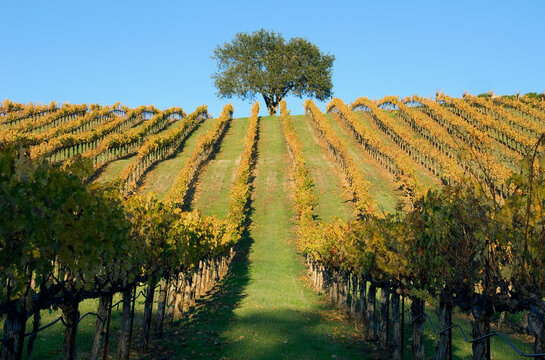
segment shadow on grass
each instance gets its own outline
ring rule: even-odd
[[[208,354],[214,358],[221,349],[219,335],[227,328],[234,318],[234,310],[238,307],[241,300],[245,297],[244,290],[249,281],[248,266],[249,268],[248,256],[253,240],[246,229],[241,239],[237,245],[237,252],[224,279],[213,289],[209,295],[196,301],[196,306],[190,309],[180,320],[176,321],[166,328],[162,339],[156,340],[153,346],[147,354],[142,354],[142,359],[168,359],[191,358],[196,357],[200,354]]]
[[[245,289],[249,281],[249,266],[248,255],[253,241],[248,231],[238,244],[239,248],[226,277],[212,292],[209,296],[197,301],[197,305],[166,329],[163,339],[155,341],[154,347],[145,354],[140,354],[140,359],[221,359],[227,354],[229,359],[382,359],[388,358],[371,344],[364,345],[362,340],[334,333],[337,328],[334,322],[325,320],[321,314],[314,311],[301,311],[285,308],[279,303],[279,310],[269,311],[256,310],[235,317],[235,310],[246,296]],[[242,329],[240,336],[237,329]]]

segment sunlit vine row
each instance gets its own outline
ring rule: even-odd
[[[363,217],[376,213],[376,206],[375,202],[368,193],[369,183],[365,178],[358,164],[349,153],[347,143],[337,135],[323,114],[312,101],[308,100],[304,104],[308,118],[321,136],[330,152],[343,171],[350,186],[350,190],[354,196],[355,214],[356,217]]]
[[[201,167],[208,159],[221,136],[232,119],[233,109],[233,105],[229,104],[223,107],[222,113],[210,130],[205,134],[198,138],[190,156],[186,161],[184,167],[180,172],[171,188],[164,198],[170,201],[175,201],[179,203],[181,207],[186,207],[185,198],[192,182],[193,182]]]
[[[330,112],[338,111],[340,117],[347,125],[356,139],[365,149],[370,155],[395,176],[398,183],[398,187],[403,191],[403,196],[406,202],[410,204],[412,196],[413,197],[421,192],[421,187],[417,179],[413,162],[406,154],[397,147],[392,148],[384,144],[379,137],[373,135],[365,125],[358,119],[357,115],[353,112],[339,99],[334,98],[327,106],[327,111]]]
[[[133,190],[142,176],[150,167],[175,153],[179,148],[181,144],[191,132],[200,122],[208,117],[207,108],[204,104],[198,108],[191,114],[180,120],[178,124],[170,129],[160,132],[149,137],[138,150],[136,157],[128,167],[119,176],[123,185],[122,186],[124,192],[129,192]],[[156,116],[168,117],[170,114],[163,112]]]

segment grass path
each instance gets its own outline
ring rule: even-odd
[[[224,218],[228,211],[228,205],[229,193],[231,185],[234,180],[236,170],[240,161],[240,157],[244,147],[244,138],[249,122],[249,118],[238,118],[232,120],[230,125],[223,139],[218,152],[208,163],[200,175],[196,187],[196,191],[193,201],[192,208],[198,209],[205,215],[216,215],[220,218]]]
[[[323,309],[318,297],[304,286],[305,282],[299,278],[303,275],[303,267],[292,243],[292,217],[290,191],[287,170],[289,166],[287,152],[281,132],[281,125],[277,117],[271,118],[262,118],[260,133],[259,156],[256,171],[254,209],[250,234],[254,242],[249,255],[248,284],[244,290],[245,296],[235,310],[233,320],[222,336],[228,344],[225,348],[225,355],[231,359],[315,359],[319,358],[330,359],[334,355],[346,358],[350,355],[343,346],[332,339],[328,334],[335,334],[335,328],[340,324],[323,320],[319,314]]]
[[[173,157],[167,159],[160,162],[148,172],[142,180],[142,184],[139,189],[139,193],[146,195],[151,192],[156,194],[161,200],[175,182],[176,178],[185,165],[185,163],[191,154],[198,138],[209,130],[217,119],[207,119],[202,122],[190,135],[182,144],[180,148]]]
[[[398,199],[395,188],[395,180],[393,176],[370,156],[348,131],[346,127],[341,124],[341,119],[335,119],[333,114],[326,114],[326,117],[333,128],[339,136],[347,142],[350,155],[358,162],[366,180],[370,183],[369,193],[377,203],[379,209],[385,212],[394,213]]]
[[[294,128],[303,146],[302,150],[305,157],[307,166],[315,183],[315,192],[318,198],[318,205],[315,210],[315,213],[321,221],[327,222],[331,221],[334,217],[338,217],[344,220],[350,220],[353,216],[353,208],[343,195],[345,190],[337,175],[338,171],[331,158],[327,156],[325,150],[319,144],[312,128],[305,115],[292,116]]]
[[[126,167],[135,159],[136,159],[136,155],[130,155],[132,156],[125,157],[111,162],[106,165],[100,173],[99,177],[95,181],[102,183],[105,183],[115,181]]]

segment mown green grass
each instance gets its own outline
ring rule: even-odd
[[[369,155],[366,153],[364,148],[357,142],[352,134],[350,134],[345,126],[341,125],[340,120],[335,118],[334,114],[325,114],[332,127],[341,138],[346,141],[350,155],[357,161],[360,168],[363,173],[366,180],[370,183],[369,190],[369,195],[376,201],[379,210],[391,213],[395,213],[396,206],[398,202],[398,194],[396,194],[395,180],[392,175]]]
[[[238,118],[232,120],[230,125],[219,147],[219,151],[208,163],[200,175],[197,183],[195,195],[193,201],[192,208],[198,209],[205,215],[216,215],[220,218],[224,218],[228,211],[229,192],[236,175],[236,170],[240,162],[240,157],[244,147],[244,138],[249,122],[249,118]]]
[[[181,145],[175,155],[156,164],[144,177],[138,191],[141,194],[145,195],[153,192],[158,198],[162,199],[175,182],[178,175],[185,165],[186,161],[190,156],[194,148],[197,139],[208,131],[217,120],[215,119],[207,119],[197,126],[190,135]]]
[[[118,179],[123,170],[131,163],[136,159],[136,155],[132,155],[121,159],[115,160],[107,164],[101,171],[99,177],[95,181],[102,183],[112,182]]]
[[[348,202],[345,196],[346,189],[343,186],[339,178],[340,172],[322,147],[318,143],[313,130],[305,115],[292,116],[294,128],[303,146],[302,147],[303,154],[306,160],[306,164],[315,183],[315,192],[318,198],[318,204],[315,210],[315,213],[321,221],[328,222],[337,217],[346,220],[353,218],[353,208],[352,204]]]
[[[339,342],[333,341],[336,327],[339,331],[350,332],[349,328],[341,329],[342,325],[333,321],[327,321],[320,317],[320,312],[324,310],[317,295],[302,285],[306,283],[299,278],[303,275],[304,268],[293,246],[291,198],[287,170],[289,166],[287,152],[281,132],[281,125],[277,117],[266,117],[261,120],[259,155],[256,171],[255,196],[250,235],[254,242],[249,255],[248,284],[244,291],[245,295],[238,308],[234,310],[234,319],[222,335],[223,342],[229,342],[225,347],[225,355],[232,359],[331,359],[334,355],[346,358],[362,357],[357,349],[349,350]]]

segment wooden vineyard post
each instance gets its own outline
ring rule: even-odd
[[[425,318],[426,317],[422,316],[425,310],[425,304],[423,300],[417,298],[413,298],[411,304],[411,311],[413,326],[413,339],[412,346],[413,356],[414,360],[425,360],[425,354],[423,342]]]
[[[376,291],[375,285],[371,283],[368,290],[367,295],[367,314],[366,318],[367,324],[367,339],[373,342],[376,338],[375,317]]]

